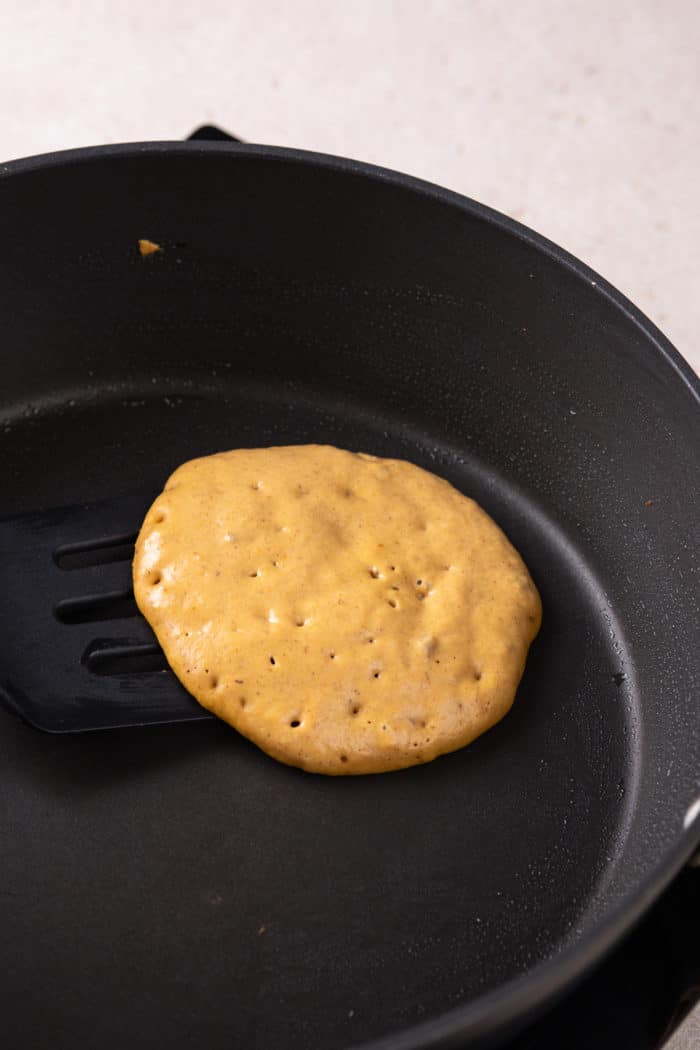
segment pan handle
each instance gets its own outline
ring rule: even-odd
[[[187,141],[219,141],[242,142],[243,140],[221,129],[218,126],[206,124],[196,128],[192,133],[187,136]]]
[[[700,1000],[700,963],[692,932],[689,939],[685,929],[681,930],[680,925],[696,912],[700,882],[700,848],[691,858],[685,870],[664,896],[667,902],[673,902],[674,890],[680,903],[673,919],[669,915],[663,937],[656,942],[657,958],[666,960],[665,973],[658,973],[660,992],[657,1002],[656,1017],[665,1017],[665,1025],[659,1029],[663,1046]],[[670,982],[665,1001],[663,991],[665,979]],[[691,931],[696,928],[691,920]],[[680,943],[680,952],[674,951]],[[687,895],[683,899],[683,886]],[[662,897],[661,910],[665,904]]]

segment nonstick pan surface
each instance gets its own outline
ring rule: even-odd
[[[544,622],[511,714],[470,748],[411,771],[365,778],[323,778],[282,767],[220,723],[54,737],[38,733],[4,713],[0,721],[0,935],[4,956],[2,1038],[11,1047],[267,1047],[305,1048],[469,1046],[501,1038],[562,991],[621,936],[680,868],[700,839],[691,806],[700,794],[699,652],[697,596],[698,388],[688,368],[649,322],[590,271],[527,230],[452,193],[363,165],[291,151],[222,145],[156,144],[80,151],[0,168],[0,514],[159,489],[169,472],[185,458],[229,447],[320,441],[409,459],[448,478],[492,513],[522,553],[543,596]],[[143,260],[136,247],[141,236],[158,242],[164,250]],[[43,659],[27,638],[26,661]]]

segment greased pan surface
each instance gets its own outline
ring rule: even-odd
[[[61,737],[41,735],[4,714],[0,721],[1,820],[0,933],[8,961],[3,984],[3,1031],[10,1046],[319,1048],[465,1046],[500,1037],[563,989],[601,954],[659,893],[697,843],[699,827],[682,823],[700,788],[697,583],[698,391],[688,368],[646,320],[588,270],[533,234],[454,194],[356,163],[261,147],[156,143],[88,150],[7,165],[0,176],[0,513],[5,514],[153,488],[184,458],[223,448],[316,440],[409,459],[441,474],[483,504],[522,552],[542,595],[545,618],[512,714],[474,745],[429,766],[387,776],[329,780],[279,766],[218,723]],[[163,252],[141,259],[139,237],[159,242]]]

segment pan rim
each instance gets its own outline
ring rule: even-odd
[[[631,894],[604,908],[600,919],[591,930],[556,954],[477,999],[406,1029],[357,1045],[355,1050],[436,1050],[456,1045],[457,1040],[476,1040],[516,1031],[583,977],[626,935],[677,874],[700,843],[700,817],[684,830],[680,827],[678,838]],[[352,159],[293,148],[223,142],[191,141],[158,141],[83,147],[18,159],[0,165],[0,179],[17,177],[38,171],[111,159],[159,155],[225,155],[317,166],[342,173],[371,178],[437,200],[494,226],[555,260],[604,296],[640,330],[650,351],[655,350],[700,408],[700,379],[679,352],[645,314],[612,285],[585,264],[547,238],[486,205],[422,179]]]
[[[365,176],[380,182],[390,183],[432,198],[486,221],[556,260],[600,292],[628,317],[654,345],[694,397],[700,408],[700,378],[678,350],[655,324],[627,297],[588,265],[540,233],[497,210],[460,193],[424,179],[356,159],[299,148],[237,142],[197,140],[158,140],[129,142],[72,148],[14,159],[0,164],[0,181],[42,169],[57,167],[69,167],[76,164],[119,157],[167,154],[198,155],[219,154],[311,164],[345,173]]]

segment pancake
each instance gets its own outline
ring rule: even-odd
[[[479,506],[442,479],[409,463],[325,446],[309,445],[228,451],[193,460],[177,468],[149,510],[136,543],[133,574],[136,603],[152,627],[174,673],[197,700],[277,760],[324,774],[377,773],[415,765],[462,747],[499,721],[510,708],[541,618],[541,601],[523,561],[498,526]]]

